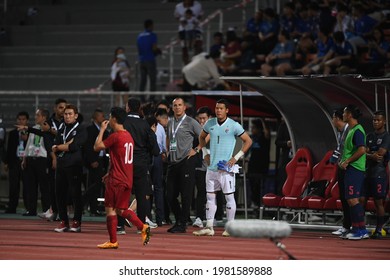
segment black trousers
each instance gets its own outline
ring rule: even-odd
[[[205,213],[206,197],[206,171],[199,170],[195,170],[195,183],[197,191],[196,198],[196,204],[195,202],[196,208],[196,217],[198,217],[204,221],[206,217]]]
[[[83,208],[82,201],[81,189],[82,179],[83,173],[81,165],[75,165],[67,167],[57,167],[56,174],[56,193],[57,203],[59,214],[59,218],[67,223],[68,223],[69,219],[67,212],[68,193],[70,195],[74,208],[74,215],[73,220],[81,222]]]
[[[48,178],[47,158],[41,157],[26,157],[26,166],[25,171],[27,180],[26,182],[27,196],[28,202],[27,206],[27,210],[33,213],[37,213],[38,187],[39,186],[41,197],[42,210],[45,212],[50,208],[50,190]]]
[[[28,211],[27,206],[28,204],[27,197],[26,178],[25,173],[26,172],[21,169],[21,160],[19,163],[19,161],[14,165],[9,165],[8,169],[9,185],[9,195],[8,210],[11,212],[16,212],[17,207],[19,202],[21,183],[22,181],[22,194],[24,206]]]
[[[151,208],[150,197],[152,194],[152,183],[151,176],[149,170],[149,166],[145,165],[134,165],[133,170],[133,192],[137,200],[137,215],[140,220],[145,223],[146,215],[150,218]]]
[[[156,213],[156,222],[160,225],[165,218],[165,196],[163,180],[163,163],[161,155],[159,155],[154,157],[153,165],[151,171],[153,186],[154,186],[153,193],[154,200]]]
[[[103,192],[104,188],[104,185],[102,181],[102,177],[104,176],[105,172],[104,164],[104,160],[102,158],[98,160],[99,165],[95,168],[88,168],[88,175],[87,184],[88,186],[86,191],[84,195],[84,206],[87,202],[88,203],[90,207],[90,212],[93,213],[97,211],[98,209],[98,203],[97,198],[101,197],[105,197],[101,195],[105,193]]]
[[[352,225],[350,209],[350,207],[345,197],[345,183],[344,185],[345,170],[338,168],[338,174],[337,172],[338,179],[339,191],[340,199],[342,204],[343,218],[343,227],[349,230]]]
[[[194,156],[188,159],[187,158],[178,163],[168,166],[167,175],[167,199],[171,209],[174,215],[176,220],[176,224],[180,225],[185,226],[189,216],[190,216],[190,211],[192,198],[195,182],[195,174],[196,158]],[[178,202],[179,194],[181,198],[181,203]]]

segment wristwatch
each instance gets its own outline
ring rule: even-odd
[[[199,153],[199,151],[198,147],[195,147],[194,149],[196,153]]]

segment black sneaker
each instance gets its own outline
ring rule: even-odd
[[[117,226],[116,233],[117,231],[117,235],[125,235],[126,233],[124,226]]]

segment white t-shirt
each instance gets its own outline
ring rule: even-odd
[[[190,63],[183,67],[182,71],[186,79],[192,86],[196,85],[201,88],[205,87],[209,80],[213,79],[215,83],[223,83],[219,78],[218,68],[215,63],[213,58],[206,58],[207,53],[202,53],[193,57]]]
[[[183,2],[180,3],[176,5],[174,13],[175,18],[179,19],[185,16],[185,14],[186,10],[190,8],[192,11],[195,18],[199,18],[199,17],[203,16],[203,11],[202,6],[198,1],[194,1],[192,7],[184,7]]]

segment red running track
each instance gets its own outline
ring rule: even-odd
[[[187,234],[175,234],[167,233],[168,226],[153,229],[150,243],[146,246],[141,246],[141,238],[134,228],[126,228],[127,234],[118,236],[119,250],[100,250],[95,246],[108,240],[108,236],[104,222],[83,222],[81,233],[57,233],[53,230],[58,224],[41,220],[0,219],[0,259],[7,260],[125,260],[133,259],[138,260],[146,259],[151,260],[221,260],[225,259],[238,260],[268,260],[287,259],[286,255],[267,239],[246,239],[221,236],[223,228],[216,228],[216,235],[211,237],[197,237],[192,235],[193,228],[189,226]],[[299,260],[390,260],[390,237],[380,240],[363,240],[357,241],[343,240],[334,236],[328,231],[293,230],[292,235],[282,241],[289,253]]]

